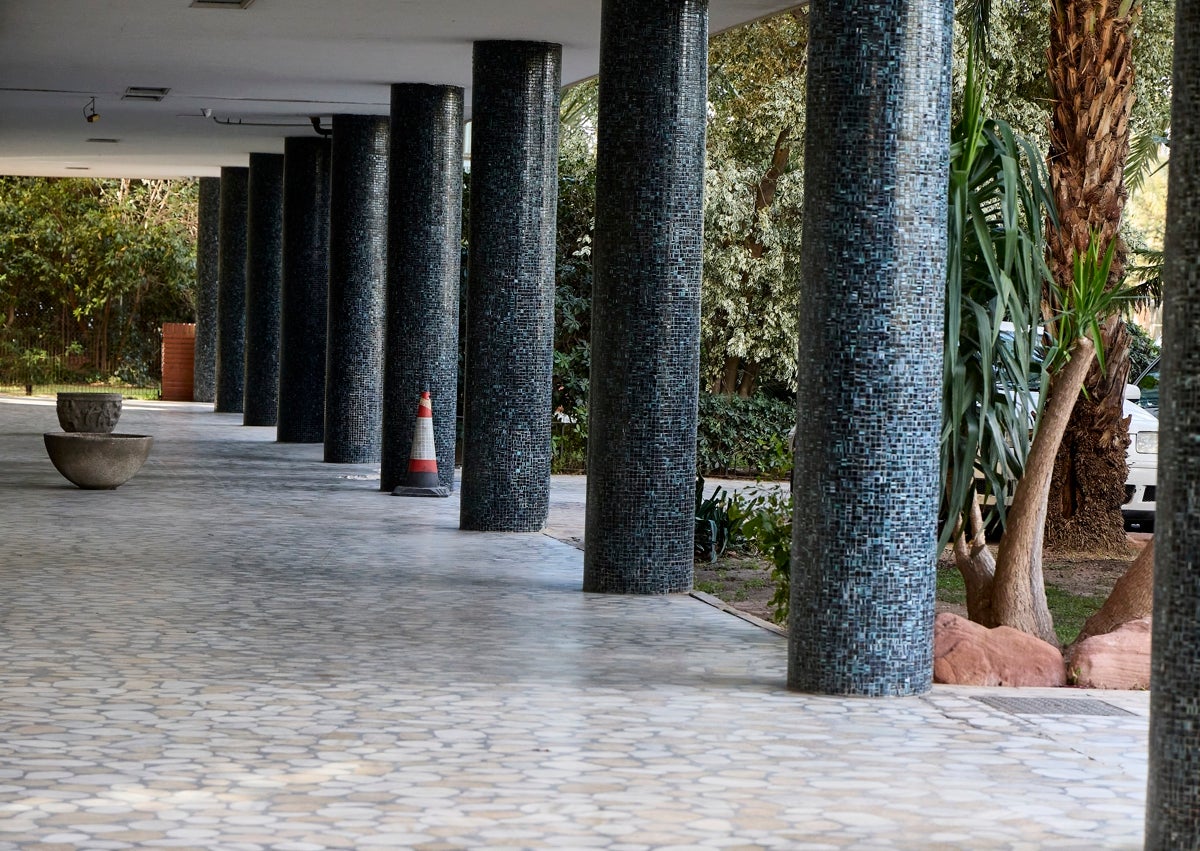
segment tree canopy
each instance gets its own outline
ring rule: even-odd
[[[194,311],[196,181],[106,180],[0,177],[0,320],[3,326],[5,359],[29,360],[39,352],[60,357],[70,349],[80,380],[104,380],[116,374],[127,381],[144,382],[157,370],[158,331],[164,321],[191,321]]]

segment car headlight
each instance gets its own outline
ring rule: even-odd
[[[1144,431],[1136,433],[1135,444],[1135,448],[1138,453],[1143,454],[1157,454],[1158,446],[1158,431]]]

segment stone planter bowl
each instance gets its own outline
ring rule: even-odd
[[[113,431],[120,416],[123,396],[119,393],[101,392],[58,392],[57,397],[57,414],[60,425],[65,432],[78,432],[109,433]]]
[[[64,432],[52,432],[43,434],[47,452],[56,469],[67,479],[82,489],[114,489],[135,475],[148,457],[153,441],[152,436],[114,433]]]

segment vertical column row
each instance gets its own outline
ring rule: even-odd
[[[333,137],[330,218],[331,222],[328,315],[324,461],[339,463],[375,463],[380,461],[381,443],[383,360],[383,340],[387,235],[387,192],[389,119],[381,116],[336,115],[333,119]]]
[[[197,278],[196,299],[196,328],[194,350],[193,400],[203,402],[213,402],[215,393],[216,376],[218,310],[219,226],[221,183],[219,178],[206,177],[199,180],[198,216],[196,259]]]
[[[329,261],[330,142],[325,138],[293,137],[285,139],[283,189],[282,270],[279,353],[277,436],[278,442],[319,443],[323,441],[324,421],[327,295]]]
[[[218,274],[218,313],[215,403],[215,412],[241,412],[243,404],[246,276],[247,183],[248,169],[243,167],[221,167],[220,187]]]
[[[1196,663],[1200,640],[1200,454],[1200,342],[1196,330],[1200,325],[1200,112],[1200,5],[1180,2],[1176,7],[1170,171],[1166,221],[1160,433],[1154,579],[1150,737],[1145,848],[1149,851],[1195,847],[1200,835],[1200,683]]]
[[[545,525],[549,504],[553,362],[556,203],[561,46],[526,42],[479,42],[474,47],[470,234],[461,521],[464,530],[537,531]]]
[[[245,328],[244,426],[275,426],[278,409],[280,303],[282,273],[283,157],[277,154],[251,153],[248,180]]]
[[[797,482],[791,578],[788,686],[802,691],[872,695],[915,694],[931,688],[938,493],[938,454],[945,266],[947,165],[952,4],[946,0],[884,0],[869,7],[813,0],[806,119],[826,137],[858,140],[861,156],[848,160],[844,151],[814,136],[806,146],[797,425]]]
[[[381,490],[391,491],[403,483],[408,467],[418,400],[422,391],[431,392],[437,464],[441,485],[453,488],[457,407],[458,325],[461,253],[462,143],[463,90],[458,87],[400,83],[391,89],[387,270],[386,337],[381,475]]]
[[[706,105],[707,5],[703,0],[605,0],[602,9],[589,420],[589,439],[584,590],[623,593],[666,593],[690,590],[693,572],[694,493],[698,394],[702,211]]]

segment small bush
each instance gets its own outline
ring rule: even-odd
[[[790,563],[792,532],[793,500],[791,493],[781,490],[762,491],[749,498],[736,494],[729,498],[726,510],[732,524],[736,525],[742,537],[761,555],[771,563],[771,576],[776,584],[776,592],[771,602],[774,619],[781,624],[787,624],[790,594]]]
[[[787,434],[796,422],[795,409],[793,404],[761,396],[749,398],[728,395],[700,394],[697,448],[698,471],[703,475],[746,476],[756,478],[787,479],[793,464],[787,445]]]

